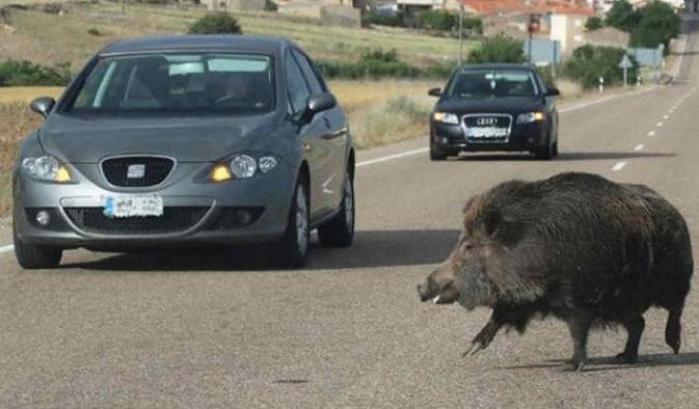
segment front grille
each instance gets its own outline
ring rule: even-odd
[[[140,217],[112,218],[105,216],[101,207],[65,208],[66,213],[72,222],[83,231],[100,234],[161,234],[181,232],[192,227],[202,220],[209,209],[208,207],[165,207],[163,215],[159,217]]]
[[[468,127],[484,127],[505,128],[509,128],[512,120],[510,115],[498,114],[484,114],[482,115],[471,115],[463,117],[464,124]],[[488,123],[482,123],[483,121]]]
[[[174,166],[174,162],[171,158],[143,156],[141,157],[127,157],[111,158],[103,161],[101,165],[104,176],[111,185],[121,187],[132,187],[134,188],[155,186],[163,182],[171,172]]]

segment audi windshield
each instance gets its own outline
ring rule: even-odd
[[[524,70],[488,70],[486,71],[464,71],[455,75],[450,84],[447,90],[447,96],[451,98],[475,98],[498,97],[533,97],[538,95],[538,88],[534,77],[531,72]]]
[[[63,109],[64,112],[87,113],[153,113],[176,112],[181,113],[200,112],[235,114],[251,114],[269,112],[274,108],[274,83],[270,57],[257,55],[192,53],[188,54],[174,53],[103,57],[98,60],[77,90]]]

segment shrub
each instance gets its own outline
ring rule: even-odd
[[[524,53],[522,41],[513,38],[499,33],[497,36],[484,40],[479,47],[473,50],[468,57],[467,62],[472,64],[487,63],[521,63],[526,61]]]
[[[189,31],[190,34],[242,34],[242,30],[236,18],[229,13],[220,11],[209,13],[198,19],[190,26]]]
[[[443,10],[426,10],[428,11],[423,11],[417,14],[416,21],[417,26],[424,29],[442,31],[450,31],[458,29],[459,17],[457,14]]]
[[[266,0],[265,5],[265,11],[273,12],[277,12],[278,10],[278,4],[271,0]]]
[[[48,67],[39,65],[26,61],[7,60],[7,61],[0,63],[0,86],[64,86],[68,84],[71,78],[69,67],[67,63],[59,65],[55,67]]]
[[[370,77],[374,78],[389,77],[405,77],[412,78],[420,75],[420,70],[405,63],[399,60],[395,49],[385,52],[379,49],[363,53],[358,62],[320,62],[318,65],[325,75],[331,78],[357,78]]]
[[[102,34],[98,29],[93,27],[93,28],[88,29],[87,33],[90,35],[95,36],[101,36]]]
[[[478,35],[482,35],[484,30],[484,24],[482,19],[478,17],[474,16],[472,17],[464,17],[462,24],[462,27],[467,36]]]
[[[542,79],[547,87],[556,87],[555,77],[554,66],[548,65],[549,66],[537,67],[537,71],[538,71]]]
[[[574,80],[579,81],[584,88],[591,88],[596,87],[599,83],[599,78],[603,76],[605,85],[614,85],[623,82],[623,72],[618,66],[626,51],[622,48],[585,45],[574,50],[571,56],[564,66],[564,73]],[[638,64],[634,58],[630,56],[633,66],[628,73],[629,78],[635,78],[637,74],[637,70]]]
[[[374,9],[370,9],[362,15],[362,25],[367,26],[376,25],[385,26],[400,27],[404,26],[403,14],[400,11],[393,15],[386,13],[382,13]]]
[[[665,46],[666,53],[669,49],[669,44],[670,40],[678,35],[680,30],[681,19],[669,4],[655,0],[644,7],[641,11],[641,17],[639,22],[632,32],[630,42],[632,46],[654,48],[661,44]]]
[[[602,19],[600,17],[596,16],[592,16],[587,19],[585,24],[585,28],[589,31],[594,31],[602,28],[604,24]]]

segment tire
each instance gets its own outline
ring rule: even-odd
[[[345,183],[343,189],[343,197],[338,214],[318,228],[318,236],[320,243],[323,247],[348,247],[352,244],[355,230],[355,200],[353,182],[349,173],[345,176]]]
[[[433,161],[444,161],[448,158],[448,154],[442,151],[436,146],[435,146],[434,142],[430,141],[430,160]]]
[[[532,151],[534,155],[537,159],[549,160],[554,157],[557,153],[557,143],[551,143],[550,139],[551,138],[547,139],[547,144],[543,147],[539,147]]]
[[[295,187],[289,212],[287,227],[283,236],[276,246],[276,258],[282,268],[298,268],[303,267],[306,263],[310,237],[309,203],[307,189],[307,185],[300,180]]]
[[[14,250],[17,261],[20,266],[25,269],[49,269],[58,267],[62,257],[63,250],[59,248],[35,245],[22,242],[17,235],[16,230],[13,225],[13,232]]]

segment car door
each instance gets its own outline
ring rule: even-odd
[[[332,165],[332,151],[330,142],[323,137],[328,133],[328,126],[322,115],[315,115],[309,119],[304,116],[311,91],[298,63],[291,53],[287,52],[285,58],[285,64],[290,115],[296,124],[298,136],[304,148],[304,156],[309,166],[311,183],[310,190],[310,211],[312,220],[320,218],[331,211],[330,202],[324,190],[323,183],[329,179],[333,172]]]
[[[341,107],[337,106],[316,115],[326,125],[326,130],[322,136],[324,145],[330,152],[330,162],[328,166],[329,175],[321,183],[323,198],[331,209],[337,209],[343,198],[343,186],[346,173],[348,148],[348,140],[347,121],[344,113]],[[308,56],[299,50],[295,48],[292,53],[296,59],[313,95],[328,92],[328,88],[318,70]]]

